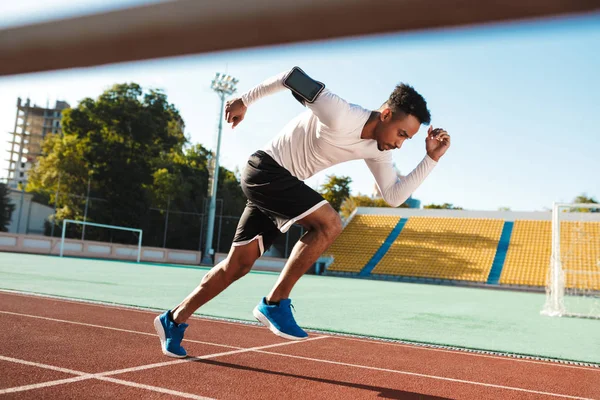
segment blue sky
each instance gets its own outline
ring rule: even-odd
[[[0,78],[0,148],[4,155],[14,122],[16,99],[28,97],[41,106],[60,98],[75,106],[83,97],[95,97],[115,83],[136,81],[146,87],[162,88],[186,120],[186,133],[192,141],[211,148],[215,145],[219,106],[218,97],[210,90],[210,82],[216,71],[227,72],[239,79],[238,89],[240,94],[270,76],[297,65],[350,102],[377,109],[398,82],[407,82],[414,86],[428,101],[434,127],[444,127],[452,136],[452,147],[423,185],[413,194],[425,204],[447,202],[473,210],[495,210],[503,206],[516,210],[545,210],[555,201],[569,201],[584,192],[600,200],[600,14],[591,16],[522,24],[504,24],[481,28],[443,30],[225,52],[65,71],[13,76]],[[221,163],[228,168],[242,167],[249,154],[275,136],[287,121],[303,109],[290,95],[283,92],[256,103],[249,109],[245,121],[234,130],[227,127],[223,131]],[[0,27],[129,6],[143,1],[80,1],[76,7],[66,1],[47,2],[25,0],[0,5]],[[347,175],[353,178],[352,192],[372,193],[374,181],[363,161],[355,161],[331,168],[306,181],[313,187],[320,185],[328,174]],[[396,164],[403,173],[407,173],[425,156],[423,127],[417,137],[393,153]]]

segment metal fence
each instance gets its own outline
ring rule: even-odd
[[[12,219],[15,221],[19,220],[20,232],[30,234],[40,234],[59,238],[62,234],[62,226],[61,205],[66,203],[66,196],[77,203],[78,211],[76,215],[68,215],[69,218],[102,224],[122,226],[144,230],[142,246],[204,251],[208,215],[207,211],[209,199],[203,198],[201,210],[181,210],[174,207],[163,208],[155,207],[140,209],[135,218],[123,208],[115,207],[108,208],[111,203],[104,199],[85,194],[58,193],[58,209],[52,202],[46,209],[45,216],[31,215],[31,205],[33,201],[28,202],[16,201]],[[93,240],[126,244],[137,244],[137,234],[86,225],[68,224],[64,237],[85,240]],[[213,248],[216,252],[227,253],[231,246],[240,217],[233,215],[222,215],[224,199],[217,199],[217,203],[213,239]],[[294,245],[304,233],[304,227],[295,224],[290,230],[276,239],[268,254],[277,257],[288,257]],[[20,190],[19,198],[32,195]],[[44,221],[35,221],[36,218],[44,218]],[[33,228],[41,225],[44,228]]]

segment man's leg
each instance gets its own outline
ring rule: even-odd
[[[309,231],[296,243],[288,260],[275,285],[266,299],[270,302],[275,302],[288,298],[293,287],[300,278],[317,260],[321,255],[333,242],[342,231],[342,225],[341,220],[337,212],[332,208],[330,204],[326,204],[315,211],[298,222]]]
[[[227,258],[216,265],[204,276],[199,286],[192,292],[177,306],[172,311],[173,320],[178,324],[183,323],[200,307],[215,297],[235,281],[247,274],[251,269],[255,262],[260,256],[260,252],[258,240],[254,240],[246,245],[238,246],[232,246]]]
[[[269,295],[259,302],[253,311],[253,315],[262,323],[278,336],[291,340],[301,340],[308,337],[307,333],[298,326],[291,312],[291,301],[289,297],[291,290],[299,279],[332,243],[342,230],[341,220],[337,213],[329,204],[325,204],[311,214],[299,221],[308,231],[296,244],[277,282]]]
[[[199,286],[176,307],[172,311],[167,311],[155,318],[154,325],[159,337],[163,354],[170,357],[181,358],[186,357],[187,353],[181,345],[185,330],[188,325],[184,322],[201,306],[219,294],[232,283],[249,272],[260,253],[258,240],[254,240],[244,245],[232,247],[227,258],[211,269],[203,278]]]

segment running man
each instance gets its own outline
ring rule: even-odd
[[[399,84],[380,108],[374,111],[349,103],[307,76],[300,76],[307,84],[321,86],[307,94],[306,88],[294,83],[292,74],[302,70],[295,68],[270,78],[226,105],[226,119],[234,128],[243,121],[248,107],[262,98],[289,89],[296,99],[306,106],[307,110],[290,121],[270,143],[250,156],[241,178],[241,187],[248,200],[227,258],[216,265],[204,276],[199,286],[174,308],[156,317],[154,324],[160,338],[163,352],[167,356],[181,358],[187,355],[181,344],[188,318],[199,308],[249,272],[257,259],[269,248],[280,233],[284,233],[295,223],[302,225],[307,231],[296,244],[276,283],[269,294],[261,300],[253,311],[254,316],[278,336],[292,340],[307,339],[307,333],[298,326],[292,314],[290,293],[298,280],[333,242],[342,230],[342,223],[339,215],[323,197],[303,182],[320,171],[345,161],[364,159],[375,179],[383,198],[392,208],[401,205],[426,178],[450,146],[450,137],[445,130],[429,128],[425,142],[426,155],[412,172],[402,179],[398,178],[390,150],[399,149],[405,141],[414,138],[422,124],[429,125],[431,118],[425,99],[409,85]]]

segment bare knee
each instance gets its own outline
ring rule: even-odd
[[[238,280],[244,276],[249,273],[253,266],[255,260],[237,260],[239,261],[234,261],[229,264],[232,271],[231,276],[232,274],[232,281]]]
[[[333,217],[327,228],[327,234],[331,241],[335,240],[341,233],[343,228],[341,219],[337,213],[336,214],[334,218]]]
[[[227,257],[225,265],[223,266],[227,279],[233,282],[248,274],[252,268],[256,260],[261,254],[257,251],[253,251],[253,249],[244,249],[234,248]]]
[[[327,205],[318,210],[319,214],[314,216],[318,218],[313,218],[303,221],[307,229],[316,231],[323,236],[325,240],[332,242],[339,236],[342,231],[342,222],[339,215],[331,206]]]

